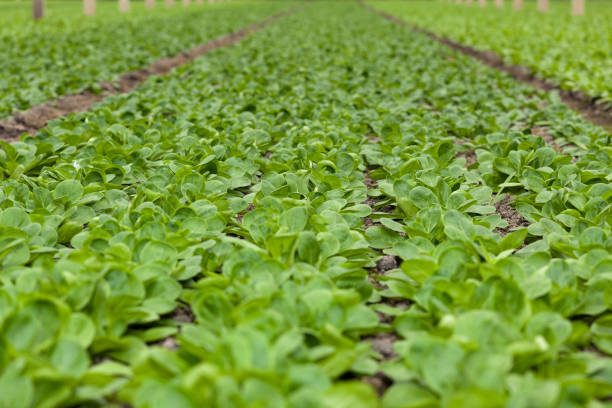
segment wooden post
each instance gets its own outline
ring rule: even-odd
[[[191,4],[191,0],[183,0],[183,6],[187,7],[188,6]]]
[[[537,3],[538,12],[547,13],[549,9],[548,0],[538,0]]]
[[[514,10],[521,10],[523,7],[523,0],[514,0],[513,2],[513,6]]]
[[[40,19],[44,17],[45,9],[45,7],[44,0],[32,0],[32,5],[33,19],[36,20]]]
[[[155,0],[145,0],[145,5],[147,9],[153,9],[155,4]]]
[[[200,5],[204,4],[203,3],[203,0],[195,0],[195,4]]]
[[[174,6],[174,0],[165,0],[166,7],[168,7],[169,8]]]
[[[486,7],[486,0],[478,0],[478,3],[480,7]]]
[[[92,16],[95,15],[96,11],[96,0],[83,0],[83,6],[84,14],[88,16]]]
[[[129,11],[129,6],[130,8],[129,1],[130,0],[119,0],[118,7],[119,5],[119,11],[121,12],[125,12]]]
[[[462,0],[456,0],[457,5],[458,4],[461,4],[462,2]]]
[[[472,6],[473,1],[474,0],[466,0],[466,5],[470,6],[471,4]]]
[[[572,7],[571,14],[576,16],[583,15],[585,11],[585,0],[572,0]]]
[[[495,0],[495,7],[500,8],[504,7],[503,6],[503,0]]]

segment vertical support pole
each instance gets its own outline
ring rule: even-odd
[[[174,0],[165,0],[166,7],[170,8],[174,6]]]
[[[95,15],[96,11],[96,0],[83,0],[83,10],[85,15],[87,16],[91,16]]]
[[[191,0],[183,0],[183,6],[186,7],[190,5],[191,4]]]
[[[195,4],[200,5],[204,4],[203,3],[203,0],[195,0]]]
[[[474,0],[466,0],[466,5],[470,6],[471,4],[472,6],[473,1]]]
[[[495,7],[500,8],[504,7],[503,6],[503,0],[495,0]]]
[[[44,0],[33,0],[32,3],[32,7],[33,19],[36,20],[43,18],[45,13],[45,7]]]
[[[486,7],[486,0],[478,0],[478,3],[480,7]]]
[[[514,0],[513,3],[513,9],[516,10],[521,10],[523,7],[523,0]]]
[[[129,11],[130,6],[129,4],[129,0],[119,0],[118,6],[120,12],[125,12]]]
[[[155,5],[155,0],[145,0],[145,7],[148,9],[153,9]]]
[[[572,5],[571,14],[575,16],[583,15],[585,11],[585,0],[572,0]]]
[[[539,12],[546,13],[548,12],[549,8],[548,0],[538,0],[537,3],[537,8]]]
[[[462,0],[456,0],[456,4],[462,4]]]

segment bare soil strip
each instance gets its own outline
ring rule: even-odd
[[[365,336],[360,340],[372,342],[372,348],[380,357],[379,361],[387,361],[397,357],[397,355],[393,349],[393,344],[400,339],[394,331]],[[392,255],[383,255],[376,263],[375,267],[367,268],[368,272],[368,279],[373,286],[379,289],[387,289],[386,285],[378,281],[377,276],[384,275],[388,272],[399,267],[402,261],[397,257]],[[380,371],[372,375],[361,377],[361,380],[370,385],[376,392],[381,398],[388,388],[393,384],[393,380]],[[379,201],[376,197],[368,197],[362,204],[369,205],[373,211],[382,212],[390,214],[394,209],[390,206],[386,206],[376,209]],[[364,183],[369,191],[378,187],[377,181],[371,178],[370,172],[371,168],[367,167],[364,173]],[[396,304],[394,299],[388,298],[382,298],[379,303],[394,307],[403,307],[407,300],[401,299],[402,304]],[[394,317],[389,316],[377,311],[380,323],[392,324]],[[364,228],[366,229],[372,226],[381,224],[368,216],[362,219],[364,223]],[[378,137],[369,136],[368,139],[372,142],[381,142]],[[376,252],[383,252],[377,249]]]
[[[143,83],[149,76],[166,74],[174,68],[185,64],[213,50],[234,44],[265,27],[280,18],[293,12],[299,6],[295,6],[260,21],[249,25],[237,31],[210,41],[178,55],[157,60],[148,67],[121,75],[115,82],[104,82],[98,83],[104,92],[96,93],[86,90],[74,95],[69,95],[35,106],[24,112],[15,112],[12,118],[0,120],[0,140],[12,142],[18,140],[22,133],[34,134],[51,120],[72,113],[87,111],[96,103],[111,95],[126,93],[131,91]]]
[[[469,46],[464,45],[447,38],[441,37],[425,29],[416,26],[369,5],[360,0],[361,4],[368,9],[378,14],[384,18],[400,25],[405,26],[417,32],[423,33],[436,41],[446,45],[453,49],[477,59],[486,65],[493,68],[507,73],[515,79],[520,82],[526,83],[537,89],[548,91],[557,90],[564,103],[574,110],[580,113],[582,117],[603,128],[612,133],[612,112],[597,104],[597,99],[590,97],[579,91],[571,91],[565,90],[547,80],[535,76],[529,68],[522,66],[509,64],[503,61],[499,55],[492,51],[481,51]]]
[[[496,202],[494,205],[497,214],[499,214],[503,220],[504,220],[509,224],[504,228],[496,228],[494,232],[498,233],[502,238],[517,228],[528,227],[530,224],[516,209],[509,205],[514,199],[514,197],[508,195],[500,201]]]

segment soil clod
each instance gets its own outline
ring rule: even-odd
[[[391,379],[382,373],[379,372],[371,376],[367,376],[362,378],[362,380],[374,388],[378,396],[382,396],[385,392],[393,383]]]
[[[174,310],[170,316],[172,320],[183,323],[191,323],[195,321],[195,317],[191,309],[188,305],[181,305]]]
[[[496,213],[500,215],[508,224],[505,228],[497,228],[493,231],[503,237],[508,234],[514,229],[528,226],[529,222],[520,214],[512,207],[508,204],[513,201],[512,197],[508,195],[500,201],[494,204],[496,209]]]
[[[396,256],[390,255],[383,255],[381,259],[377,261],[376,265],[377,273],[382,274],[390,270],[395,269],[398,267],[398,261]]]
[[[465,158],[466,162],[464,165],[464,167],[468,168],[472,165],[476,163],[477,163],[477,157],[476,153],[472,150],[467,150],[465,151],[460,151],[456,153],[455,157],[459,158],[461,157]]]

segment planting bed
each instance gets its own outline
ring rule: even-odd
[[[571,16],[569,2],[551,2],[549,14],[536,13],[536,2],[526,1],[524,10],[518,11],[511,10],[512,2],[508,1],[503,9],[496,9],[490,0],[486,8],[480,8],[475,3],[471,5],[424,1],[383,1],[369,1],[375,7],[395,15],[417,26],[431,31],[439,35],[483,51],[490,50],[500,55],[504,61],[522,66],[536,75],[573,92],[578,96],[587,96],[594,99],[601,108],[612,109],[612,55],[610,51],[612,47],[612,3],[605,1],[589,2],[586,15],[579,17]]]
[[[160,58],[174,56],[190,48],[286,9],[290,3],[272,2],[262,2],[255,7],[250,3],[238,2],[212,5],[194,5],[188,9],[180,7],[164,10],[160,8],[153,13],[140,8],[127,15],[118,15],[103,7],[101,16],[90,20],[78,15],[42,21],[24,30],[21,24],[8,24],[9,28],[2,29],[0,39],[0,119],[18,110],[24,110],[48,100],[87,89],[98,93],[104,91],[99,81],[113,81],[119,74],[145,67]]]
[[[0,406],[21,407],[387,407],[607,407],[612,395],[612,275],[610,134],[586,121],[562,104],[556,94],[535,90],[403,26],[390,22],[354,2],[317,2],[288,15],[236,45],[218,49],[163,76],[152,77],[131,93],[110,97],[90,111],[55,120],[38,133],[11,144],[0,142],[0,373]]]

